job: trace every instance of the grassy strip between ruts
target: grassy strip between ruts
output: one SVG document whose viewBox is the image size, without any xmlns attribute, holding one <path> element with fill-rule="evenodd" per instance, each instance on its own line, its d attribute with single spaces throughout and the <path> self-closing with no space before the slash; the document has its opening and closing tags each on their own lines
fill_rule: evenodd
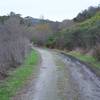
<svg viewBox="0 0 100 100">
<path fill-rule="evenodd" d="M 32 75 L 32 73 L 36 71 L 36 66 L 38 62 L 39 58 L 39 57 L 38 53 L 34 50 L 32 50 L 31 54 L 28 55 L 28 58 L 27 56 L 23 64 L 24 65 L 22 65 L 14 70 L 15 71 L 10 71 L 10 73 L 8 74 L 10 74 L 7 79 L 2 82 L 2 84 L 0 84 L 0 100 L 10 100 L 10 98 L 16 94 L 16 91 L 24 85 L 26 80 Z"/>
<path fill-rule="evenodd" d="M 77 58 L 82 61 L 86 62 L 86 63 L 90 64 L 91 69 L 99 76 L 100 76 L 100 62 L 96 60 L 93 56 L 82 54 L 78 52 L 74 51 L 67 53 L 68 54 L 73 56 Z"/>
</svg>

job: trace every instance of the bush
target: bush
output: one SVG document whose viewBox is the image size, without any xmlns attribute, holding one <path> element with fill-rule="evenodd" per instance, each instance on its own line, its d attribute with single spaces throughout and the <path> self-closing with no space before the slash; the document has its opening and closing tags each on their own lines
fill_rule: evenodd
<svg viewBox="0 0 100 100">
<path fill-rule="evenodd" d="M 99 61 L 100 61 L 100 45 L 97 45 L 94 50 L 94 53 L 93 54 L 95 58 Z"/>
</svg>

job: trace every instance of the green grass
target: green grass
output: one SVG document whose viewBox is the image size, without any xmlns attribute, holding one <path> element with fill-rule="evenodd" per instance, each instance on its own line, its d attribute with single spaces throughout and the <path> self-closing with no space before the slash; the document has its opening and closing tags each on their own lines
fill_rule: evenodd
<svg viewBox="0 0 100 100">
<path fill-rule="evenodd" d="M 79 52 L 74 51 L 72 52 L 67 53 L 69 54 L 76 57 L 77 58 L 78 58 L 83 61 L 88 62 L 92 63 L 90 62 L 96 62 L 96 59 L 94 57 L 87 55 L 79 53 Z"/>
<path fill-rule="evenodd" d="M 36 66 L 38 62 L 39 55 L 38 54 L 34 49 L 31 53 L 31 54 L 28 55 L 28 58 L 27 56 L 23 64 L 24 65 L 22 65 L 13 71 L 11 71 L 9 72 L 10 76 L 4 81 L 3 81 L 1 85 L 0 83 L 0 100 L 10 100 L 11 97 L 15 95 L 17 90 L 21 88 L 25 83 L 28 78 L 32 75 L 32 73 L 36 71 Z"/>
<path fill-rule="evenodd" d="M 92 70 L 94 70 L 95 73 L 99 76 L 100 76 L 100 62 L 96 60 L 97 59 L 92 56 L 83 54 L 82 54 L 78 52 L 74 51 L 67 53 L 68 54 L 73 56 L 81 60 L 82 61 L 83 61 L 91 65 L 92 66 L 90 66 Z"/>
</svg>

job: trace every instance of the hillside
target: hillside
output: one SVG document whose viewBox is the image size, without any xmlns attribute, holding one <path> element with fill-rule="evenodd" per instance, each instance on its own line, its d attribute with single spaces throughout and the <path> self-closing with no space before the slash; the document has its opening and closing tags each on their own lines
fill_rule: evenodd
<svg viewBox="0 0 100 100">
<path fill-rule="evenodd" d="M 83 49 L 84 50 L 88 50 L 88 51 L 92 49 L 96 49 L 94 48 L 99 45 L 100 41 L 100 12 L 97 12 L 94 16 L 89 19 L 86 20 L 82 22 L 74 24 L 74 26 L 68 28 L 68 27 L 65 28 L 61 30 L 57 33 L 55 33 L 55 35 L 49 38 L 48 44 L 47 45 L 55 47 L 60 48 L 71 50 L 73 50 L 79 48 Z"/>
</svg>

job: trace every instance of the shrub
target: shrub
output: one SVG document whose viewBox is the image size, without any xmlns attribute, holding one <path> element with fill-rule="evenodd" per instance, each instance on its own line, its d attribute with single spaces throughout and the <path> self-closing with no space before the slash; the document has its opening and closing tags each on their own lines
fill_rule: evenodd
<svg viewBox="0 0 100 100">
<path fill-rule="evenodd" d="M 93 54 L 95 58 L 99 61 L 100 61 L 100 45 L 97 45 L 94 50 L 94 53 Z"/>
</svg>

